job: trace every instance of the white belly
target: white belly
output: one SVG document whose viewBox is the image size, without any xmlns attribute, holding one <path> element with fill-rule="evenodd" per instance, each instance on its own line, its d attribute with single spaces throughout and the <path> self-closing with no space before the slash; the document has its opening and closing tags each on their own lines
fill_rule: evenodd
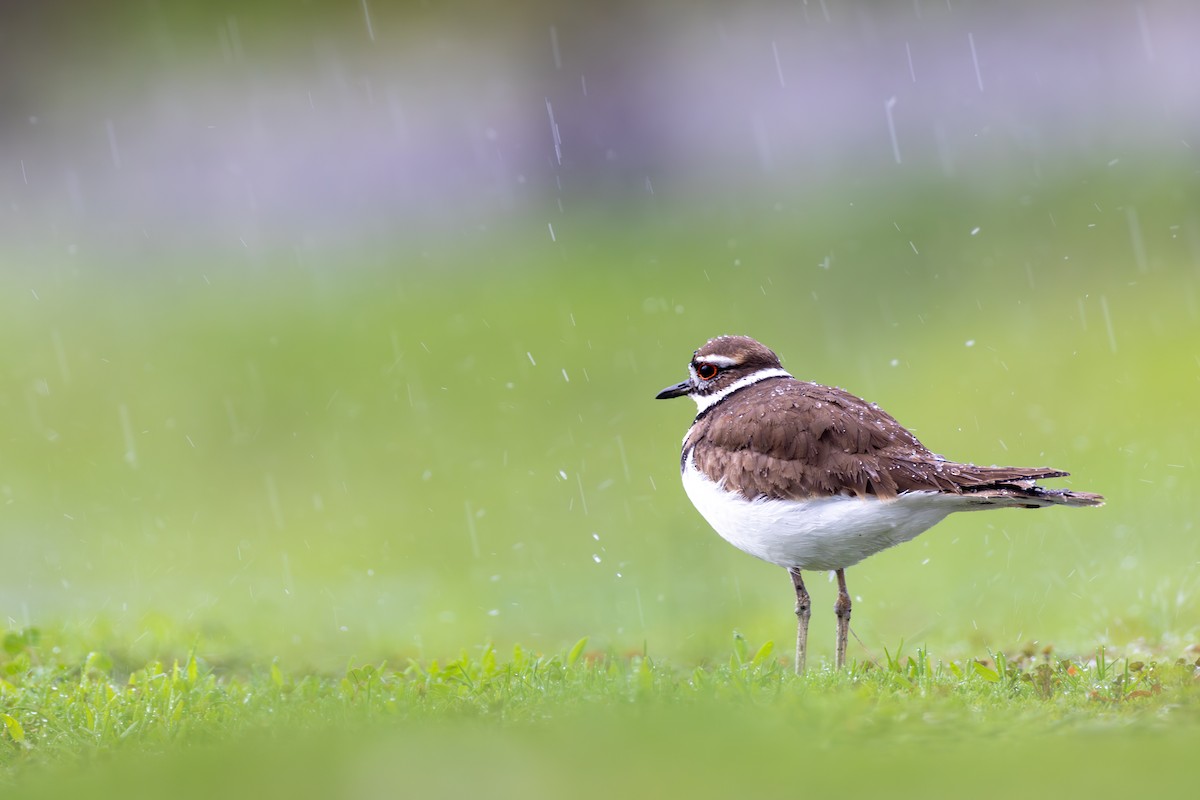
<svg viewBox="0 0 1200 800">
<path fill-rule="evenodd" d="M 683 484 L 688 497 L 706 520 L 725 540 L 751 555 L 786 568 L 797 567 L 803 570 L 832 570 L 846 568 L 879 551 L 912 539 L 955 511 L 974 508 L 965 497 L 928 492 L 909 492 L 887 500 L 839 496 L 800 501 L 766 499 L 746 500 L 740 494 L 727 492 L 700 472 L 689 457 L 683 472 Z"/>
</svg>

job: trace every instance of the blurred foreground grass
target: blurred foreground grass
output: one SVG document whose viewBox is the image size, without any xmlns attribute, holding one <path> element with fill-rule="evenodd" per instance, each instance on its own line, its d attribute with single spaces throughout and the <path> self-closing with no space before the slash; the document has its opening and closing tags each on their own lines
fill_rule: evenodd
<svg viewBox="0 0 1200 800">
<path fill-rule="evenodd" d="M 927 796 L 967 785 L 974 797 L 1006 797 L 1022 786 L 1039 793 L 1176 791 L 1190 784 L 1190 752 L 1200 736 L 1200 662 L 1148 663 L 1108 659 L 1102 649 L 1093 659 L 1061 659 L 1051 652 L 937 662 L 924 651 L 854 665 L 845 675 L 822 670 L 797 679 L 768 643 L 754 650 L 739 636 L 725 660 L 688 670 L 648 655 L 625 657 L 588 650 L 586 639 L 557 655 L 531 654 L 518 646 L 506 659 L 489 647 L 448 661 L 351 667 L 337 675 L 293 674 L 279 662 L 249 672 L 220 674 L 191 656 L 184 662 L 147 664 L 123 679 L 102 654 L 92 653 L 81 666 L 61 664 L 29 633 L 7 639 L 0 690 L 5 702 L 0 741 L 0 786 L 27 796 L 157 796 L 169 787 L 172 796 L 392 797 L 397 792 L 439 796 L 658 796 L 663 793 L 707 796 L 792 790 Z"/>
</svg>

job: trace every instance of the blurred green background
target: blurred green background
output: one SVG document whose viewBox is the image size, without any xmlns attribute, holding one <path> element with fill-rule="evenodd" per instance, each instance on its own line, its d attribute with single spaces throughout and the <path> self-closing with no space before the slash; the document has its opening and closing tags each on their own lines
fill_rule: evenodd
<svg viewBox="0 0 1200 800">
<path fill-rule="evenodd" d="M 702 661 L 725 653 L 732 630 L 786 644 L 793 634 L 791 585 L 781 570 L 736 552 L 706 527 L 679 487 L 677 450 L 693 407 L 651 402 L 657 389 L 681 379 L 691 351 L 714 334 L 749 333 L 776 349 L 795 376 L 842 386 L 884 406 L 935 451 L 960 460 L 1070 469 L 1069 486 L 1109 496 L 1103 510 L 965 515 L 849 571 L 857 660 L 910 642 L 950 656 L 1047 644 L 1074 653 L 1105 643 L 1175 655 L 1194 642 L 1200 622 L 1195 453 L 1200 442 L 1200 230 L 1197 158 L 1196 10 L 1188 4 L 872 4 L 414 4 L 376 3 L 39 3 L 4 11 L 0 183 L 0 442 L 0 609 L 9 627 L 62 626 L 131 659 L 195 645 L 209 661 L 281 659 L 331 669 L 353 659 L 438 657 L 489 642 L 553 650 L 588 634 L 594 646 Z M 815 579 L 815 657 L 831 657 L 833 591 Z"/>
</svg>

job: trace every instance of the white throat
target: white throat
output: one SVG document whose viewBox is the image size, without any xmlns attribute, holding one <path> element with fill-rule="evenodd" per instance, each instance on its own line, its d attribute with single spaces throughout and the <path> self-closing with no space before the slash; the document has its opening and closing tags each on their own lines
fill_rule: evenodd
<svg viewBox="0 0 1200 800">
<path fill-rule="evenodd" d="M 757 371 L 738 380 L 716 393 L 707 395 L 692 394 L 692 399 L 696 402 L 699 414 L 720 401 L 730 394 L 742 388 L 767 379 L 777 377 L 792 377 L 787 371 L 781 368 L 769 368 Z"/>
</svg>

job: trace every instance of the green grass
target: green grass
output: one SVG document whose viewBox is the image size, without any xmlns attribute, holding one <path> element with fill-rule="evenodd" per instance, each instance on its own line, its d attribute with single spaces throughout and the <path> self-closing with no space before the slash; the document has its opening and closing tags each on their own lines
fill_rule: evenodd
<svg viewBox="0 0 1200 800">
<path fill-rule="evenodd" d="M 988 775 L 1037 775 L 1039 792 L 1093 786 L 1105 793 L 1164 790 L 1187 785 L 1191 762 L 1173 760 L 1200 738 L 1200 663 L 1110 660 L 1102 649 L 1091 658 L 1065 658 L 1051 651 L 940 662 L 923 650 L 855 664 L 842 674 L 824 668 L 797 679 L 768 643 L 753 649 L 738 635 L 728 657 L 691 668 L 646 654 L 625 656 L 588 649 L 586 638 L 561 653 L 542 655 L 517 647 L 503 657 L 489 646 L 447 661 L 357 665 L 331 674 L 295 674 L 277 662 L 246 671 L 216 669 L 189 655 L 184 661 L 147 663 L 129 674 L 115 672 L 108 656 L 91 652 L 82 663 L 60 663 L 52 643 L 29 631 L 6 638 L 0 691 L 4 704 L 0 786 L 23 792 L 66 792 L 74 781 L 121 796 L 155 776 L 174 781 L 188 796 L 232 792 L 248 796 L 247 785 L 291 783 L 300 794 L 339 795 L 401 781 L 409 791 L 471 791 L 485 784 L 495 797 L 569 791 L 591 797 L 687 789 L 709 796 L 751 781 L 761 792 L 797 785 L 920 796 Z M 975 796 L 1006 796 L 1011 783 L 975 785 Z M 1103 761 L 1114 748 L 1121 748 L 1117 762 Z M 598 754 L 619 751 L 619 761 Z"/>
</svg>

